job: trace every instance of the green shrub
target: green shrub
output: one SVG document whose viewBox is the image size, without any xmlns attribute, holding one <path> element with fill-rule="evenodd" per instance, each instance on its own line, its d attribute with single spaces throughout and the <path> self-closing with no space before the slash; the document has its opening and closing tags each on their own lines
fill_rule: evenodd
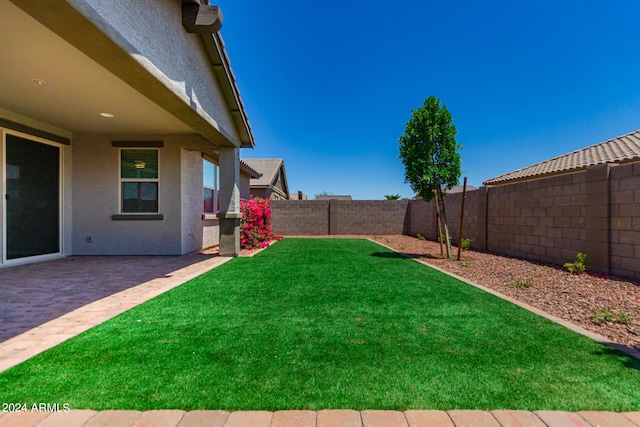
<svg viewBox="0 0 640 427">
<path fill-rule="evenodd" d="M 570 274 L 575 275 L 584 273 L 590 266 L 586 262 L 588 255 L 587 253 L 578 253 L 576 262 L 570 263 L 565 263 L 564 266 Z"/>
<path fill-rule="evenodd" d="M 463 250 L 467 250 L 469 249 L 472 242 L 472 239 L 468 238 L 464 239 L 462 239 L 461 244 L 461 249 Z"/>
</svg>

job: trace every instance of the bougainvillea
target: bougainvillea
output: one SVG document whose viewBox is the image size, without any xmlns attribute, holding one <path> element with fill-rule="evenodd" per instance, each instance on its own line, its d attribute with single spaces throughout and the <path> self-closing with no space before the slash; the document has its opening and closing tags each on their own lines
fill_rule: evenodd
<svg viewBox="0 0 640 427">
<path fill-rule="evenodd" d="M 281 238 L 281 236 L 274 236 L 271 224 L 271 215 L 270 200 L 261 198 L 252 198 L 248 201 L 242 200 L 240 206 L 242 215 L 241 224 L 241 247 L 244 249 L 250 249 L 263 248 L 269 246 L 269 242 Z"/>
</svg>

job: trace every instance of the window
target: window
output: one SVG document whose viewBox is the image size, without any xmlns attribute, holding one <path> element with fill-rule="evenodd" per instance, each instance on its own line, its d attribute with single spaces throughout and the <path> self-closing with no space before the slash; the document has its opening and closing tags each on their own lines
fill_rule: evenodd
<svg viewBox="0 0 640 427">
<path fill-rule="evenodd" d="M 122 204 L 121 209 L 122 213 L 158 213 L 158 149 L 121 149 L 121 170 L 120 175 Z"/>
<path fill-rule="evenodd" d="M 219 173 L 218 166 L 208 161 L 203 159 L 203 183 L 204 213 L 217 213 L 219 209 L 218 204 L 218 193 L 219 189 L 218 185 L 219 181 Z"/>
</svg>

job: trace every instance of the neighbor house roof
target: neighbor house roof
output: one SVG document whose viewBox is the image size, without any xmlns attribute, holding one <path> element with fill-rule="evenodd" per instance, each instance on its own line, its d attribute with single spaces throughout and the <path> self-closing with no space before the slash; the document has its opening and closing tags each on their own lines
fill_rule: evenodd
<svg viewBox="0 0 640 427">
<path fill-rule="evenodd" d="M 252 178 L 250 184 L 251 188 L 272 188 L 277 191 L 287 193 L 281 195 L 288 197 L 288 187 L 284 165 L 284 160 L 279 158 L 256 158 L 252 159 L 242 159 L 243 162 L 255 170 L 262 174 L 260 177 Z M 282 190 L 276 188 L 280 172 L 282 175 Z"/>
<path fill-rule="evenodd" d="M 640 161 L 640 129 L 636 131 L 548 160 L 484 181 L 483 185 L 498 185 L 555 175 L 574 172 L 583 170 L 590 166 L 608 163 L 624 163 L 636 161 Z"/>
<path fill-rule="evenodd" d="M 245 172 L 252 178 L 260 178 L 262 175 L 262 173 L 258 171 L 247 163 L 246 163 L 244 159 L 240 159 L 240 170 Z"/>
<path fill-rule="evenodd" d="M 447 194 L 462 193 L 465 187 L 458 185 L 456 186 L 455 186 L 450 189 L 443 189 L 443 191 Z M 471 185 L 467 185 L 466 187 L 466 191 L 470 191 L 475 190 L 478 188 L 476 187 Z"/>
<path fill-rule="evenodd" d="M 242 159 L 243 162 L 255 170 L 261 173 L 261 177 L 252 180 L 250 185 L 258 187 L 261 186 L 268 187 L 274 180 L 282 164 L 283 166 L 283 159 L 269 158 L 264 159 Z"/>
</svg>

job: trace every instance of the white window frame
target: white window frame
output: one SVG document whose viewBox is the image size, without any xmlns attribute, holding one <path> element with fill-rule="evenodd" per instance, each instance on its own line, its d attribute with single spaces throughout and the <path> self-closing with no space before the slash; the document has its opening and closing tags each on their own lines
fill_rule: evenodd
<svg viewBox="0 0 640 427">
<path fill-rule="evenodd" d="M 219 166 L 215 163 L 207 158 L 203 157 L 203 170 L 203 213 L 209 215 L 216 215 L 219 210 L 219 202 L 218 198 L 219 194 Z M 213 211 L 209 212 L 204 210 L 204 189 L 213 190 Z M 205 166 L 207 163 L 213 165 L 213 187 L 209 186 L 205 181 Z"/>
<path fill-rule="evenodd" d="M 118 174 L 119 212 L 125 215 L 129 214 L 138 215 L 146 215 L 144 214 L 154 215 L 160 213 L 160 187 L 159 183 L 160 179 L 160 171 L 161 167 L 160 162 L 160 151 L 158 148 L 142 147 L 123 147 L 118 150 Z M 136 183 L 145 182 L 153 182 L 157 183 L 157 210 L 154 212 L 124 212 L 123 207 L 123 183 L 127 182 L 132 182 Z M 158 167 L 157 178 L 122 178 L 122 152 L 125 151 L 134 151 L 132 150 L 157 151 L 157 159 Z"/>
</svg>

